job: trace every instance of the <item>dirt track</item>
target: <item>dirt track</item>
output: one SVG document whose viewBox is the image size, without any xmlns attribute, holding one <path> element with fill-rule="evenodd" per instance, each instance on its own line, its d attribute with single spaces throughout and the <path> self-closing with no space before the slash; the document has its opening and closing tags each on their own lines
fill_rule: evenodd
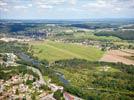
<svg viewBox="0 0 134 100">
<path fill-rule="evenodd" d="M 121 62 L 125 64 L 132 65 L 130 64 L 134 65 L 134 60 L 131 60 L 124 57 L 125 55 L 127 57 L 128 55 L 128 57 L 133 55 L 134 50 L 131 50 L 131 53 L 129 49 L 129 53 L 128 51 L 127 53 L 128 50 L 110 50 L 112 51 L 107 51 L 105 55 L 104 53 L 104 55 L 100 60 L 100 61 L 111 62 Z"/>
</svg>

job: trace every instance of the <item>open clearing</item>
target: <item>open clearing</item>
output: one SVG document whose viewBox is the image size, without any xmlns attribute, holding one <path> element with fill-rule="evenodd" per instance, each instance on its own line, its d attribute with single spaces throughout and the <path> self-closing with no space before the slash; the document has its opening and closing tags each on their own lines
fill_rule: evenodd
<svg viewBox="0 0 134 100">
<path fill-rule="evenodd" d="M 70 43 L 63 43 L 57 42 L 47 41 L 43 41 L 41 42 L 37 42 L 29 43 L 34 46 L 32 48 L 34 56 L 39 58 L 41 60 L 53 61 L 65 59 L 70 59 L 75 58 L 84 59 L 92 61 L 94 61 L 98 60 L 102 57 L 103 53 L 102 51 L 96 48 L 90 46 L 86 46 L 78 45 Z"/>
<path fill-rule="evenodd" d="M 130 57 L 134 56 L 133 54 L 134 50 L 113 50 L 106 52 L 106 54 L 104 54 L 104 55 L 100 60 L 100 61 L 111 62 L 115 62 L 118 63 L 116 62 L 121 62 L 125 64 L 132 65 L 130 64 L 134 65 L 134 60 L 128 59 Z"/>
</svg>

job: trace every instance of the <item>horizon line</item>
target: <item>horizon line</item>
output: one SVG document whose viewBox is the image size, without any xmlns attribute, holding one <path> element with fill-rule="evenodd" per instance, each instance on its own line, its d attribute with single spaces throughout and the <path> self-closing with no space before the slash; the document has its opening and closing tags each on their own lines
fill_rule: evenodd
<svg viewBox="0 0 134 100">
<path fill-rule="evenodd" d="M 62 19 L 64 18 L 59 19 L 58 17 L 58 19 L 50 18 L 50 19 L 48 18 L 44 19 L 46 18 L 42 19 L 31 19 L 33 18 L 29 19 L 25 19 L 21 18 L 23 19 L 19 19 L 7 18 L 1 18 L 0 20 L 87 20 L 100 19 L 134 19 L 134 17 L 126 17 L 122 18 L 74 18 L 70 19 L 72 18 L 68 18 Z"/>
</svg>

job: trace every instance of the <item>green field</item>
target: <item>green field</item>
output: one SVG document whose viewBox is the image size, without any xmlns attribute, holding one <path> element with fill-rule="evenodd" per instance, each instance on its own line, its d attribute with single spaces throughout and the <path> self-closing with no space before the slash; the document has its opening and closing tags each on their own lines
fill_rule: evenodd
<svg viewBox="0 0 134 100">
<path fill-rule="evenodd" d="M 30 44 L 33 46 L 32 49 L 34 56 L 39 58 L 41 60 L 46 60 L 51 62 L 52 61 L 60 60 L 64 59 L 68 59 L 77 58 L 84 59 L 92 61 L 95 61 L 99 59 L 103 54 L 104 53 L 100 50 L 96 48 L 89 46 L 84 46 L 75 44 L 67 43 L 63 43 L 48 41 L 44 41 L 46 42 L 35 42 Z"/>
<path fill-rule="evenodd" d="M 74 38 L 77 39 L 85 39 L 98 40 L 107 40 L 116 41 L 120 41 L 122 39 L 117 38 L 119 37 L 109 36 L 110 37 L 104 36 L 97 36 L 93 34 L 95 32 L 91 32 L 79 33 L 78 32 L 74 34 Z"/>
</svg>

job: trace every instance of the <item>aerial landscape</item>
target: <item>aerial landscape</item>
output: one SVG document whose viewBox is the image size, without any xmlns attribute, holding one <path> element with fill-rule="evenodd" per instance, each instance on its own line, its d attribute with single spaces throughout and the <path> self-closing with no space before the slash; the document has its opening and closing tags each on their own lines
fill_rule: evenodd
<svg viewBox="0 0 134 100">
<path fill-rule="evenodd" d="M 134 0 L 0 0 L 0 100 L 134 100 L 134 12 Z"/>
</svg>

